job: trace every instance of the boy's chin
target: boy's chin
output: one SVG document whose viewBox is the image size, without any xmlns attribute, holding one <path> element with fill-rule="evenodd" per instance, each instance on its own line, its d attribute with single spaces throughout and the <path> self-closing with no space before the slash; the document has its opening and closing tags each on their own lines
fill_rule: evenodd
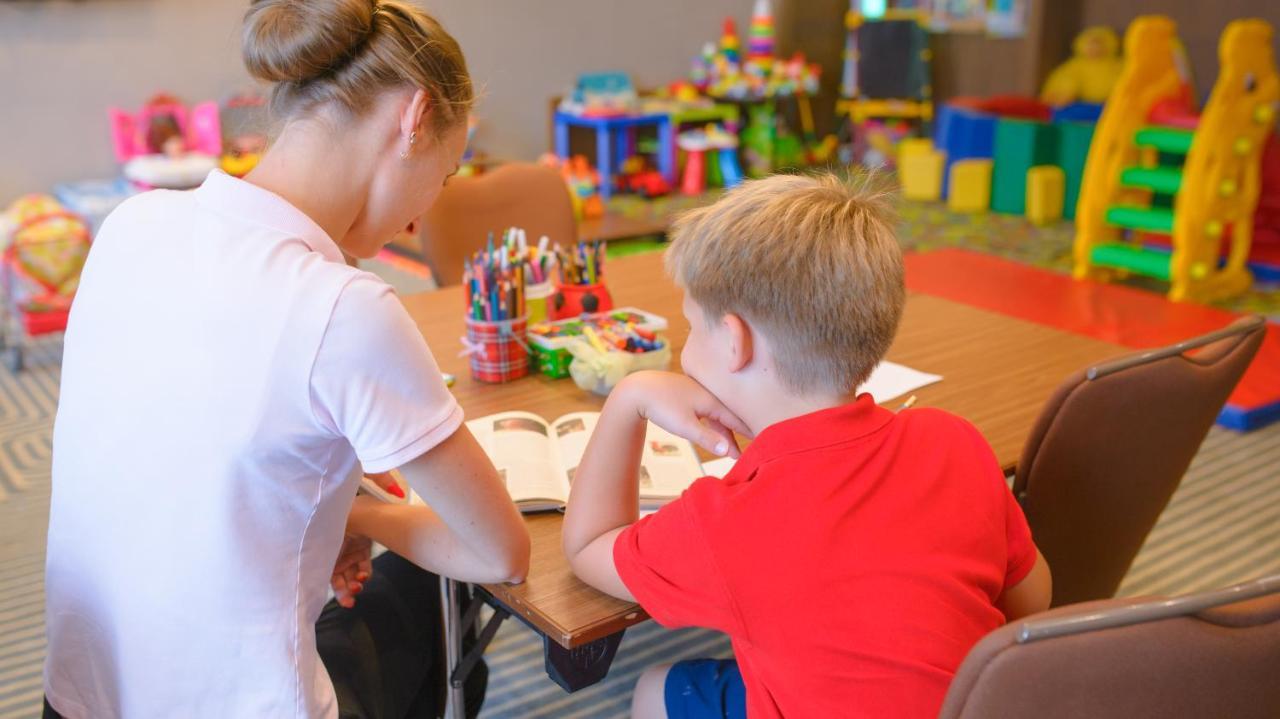
<svg viewBox="0 0 1280 719">
<path fill-rule="evenodd" d="M 693 375 L 693 378 L 719 400 L 736 415 L 740 416 L 740 411 L 747 408 L 743 407 L 744 402 L 743 393 L 732 388 L 730 383 L 723 381 L 717 381 L 721 378 L 711 377 L 704 378 Z"/>
</svg>

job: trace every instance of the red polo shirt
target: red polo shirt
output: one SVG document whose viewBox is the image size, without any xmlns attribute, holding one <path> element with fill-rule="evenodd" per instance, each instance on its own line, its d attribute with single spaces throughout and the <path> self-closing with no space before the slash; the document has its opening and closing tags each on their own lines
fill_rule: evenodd
<svg viewBox="0 0 1280 719">
<path fill-rule="evenodd" d="M 893 414 L 864 394 L 853 403 L 777 423 L 763 430 L 724 479 L 702 478 L 674 502 L 622 532 L 614 546 L 615 564 L 624 583 L 651 616 L 666 627 L 702 626 L 728 633 L 746 686 L 748 714 L 753 717 L 936 717 L 950 681 L 966 653 L 981 637 L 1005 622 L 996 600 L 1030 571 L 1036 557 L 1028 526 L 987 443 L 970 423 L 941 411 L 925 408 Z"/>
</svg>

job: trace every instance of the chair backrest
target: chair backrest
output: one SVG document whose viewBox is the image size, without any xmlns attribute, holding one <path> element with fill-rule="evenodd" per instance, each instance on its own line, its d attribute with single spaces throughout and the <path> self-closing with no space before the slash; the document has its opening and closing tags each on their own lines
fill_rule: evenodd
<svg viewBox="0 0 1280 719">
<path fill-rule="evenodd" d="M 577 241 L 577 227 L 567 187 L 558 170 L 547 166 L 528 163 L 509 163 L 476 177 L 459 177 L 451 179 L 440 194 L 436 202 L 423 218 L 421 236 L 423 254 L 441 287 L 460 283 L 464 258 L 484 247 L 490 231 L 497 237 L 507 228 L 513 226 L 525 229 L 530 240 L 535 241 L 545 235 L 554 243 L 569 244 Z"/>
<path fill-rule="evenodd" d="M 1219 412 L 1262 343 L 1266 321 L 1250 316 L 1208 335 L 1173 346 L 1118 358 L 1069 377 L 1047 402 L 1032 431 L 1019 462 L 1013 490 L 1022 505 L 1036 543 L 1047 560 L 1054 579 L 1053 606 L 1111 597 L 1177 486 Z"/>
<path fill-rule="evenodd" d="M 985 637 L 970 651 L 952 681 L 939 716 L 943 719 L 1032 716 L 1041 719 L 1088 717 L 1095 719 L 1143 717 L 1226 717 L 1245 719 L 1280 716 L 1280 574 L 1226 589 L 1171 599 L 1112 599 L 1063 607 L 1003 626 Z"/>
</svg>

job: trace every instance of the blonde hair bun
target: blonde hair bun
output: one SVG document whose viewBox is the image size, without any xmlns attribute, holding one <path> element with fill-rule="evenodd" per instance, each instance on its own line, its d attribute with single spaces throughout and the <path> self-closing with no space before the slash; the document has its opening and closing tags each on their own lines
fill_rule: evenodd
<svg viewBox="0 0 1280 719">
<path fill-rule="evenodd" d="M 418 88 L 429 94 L 430 128 L 437 136 L 463 125 L 475 98 L 464 55 L 457 42 L 434 17 L 407 0 L 254 0 L 245 16 L 243 30 L 243 58 L 251 75 L 271 83 L 271 113 L 285 119 L 330 109 L 354 118 L 375 105 L 378 94 L 391 89 Z"/>
<path fill-rule="evenodd" d="M 244 62 L 251 75 L 268 82 L 302 84 L 337 72 L 354 59 L 368 43 L 375 30 L 376 0 L 254 0 L 245 17 L 242 42 Z"/>
</svg>

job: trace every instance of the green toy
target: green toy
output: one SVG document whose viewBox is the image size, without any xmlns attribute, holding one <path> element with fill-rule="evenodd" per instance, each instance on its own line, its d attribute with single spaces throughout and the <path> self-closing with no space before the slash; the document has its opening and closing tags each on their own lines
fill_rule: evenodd
<svg viewBox="0 0 1280 719">
<path fill-rule="evenodd" d="M 1033 166 L 1057 164 L 1059 160 L 1059 131 L 1057 125 L 1024 120 L 1017 120 L 1001 118 L 997 123 L 994 142 L 994 170 L 993 175 L 991 209 L 998 213 L 1025 215 L 1026 178 L 1028 172 Z"/>
<path fill-rule="evenodd" d="M 561 379 L 569 376 L 569 366 L 572 361 L 573 357 L 567 348 L 551 349 L 542 348 L 535 343 L 531 343 L 530 348 L 534 363 L 540 373 L 554 379 Z"/>
<path fill-rule="evenodd" d="M 740 140 L 743 150 L 747 173 L 752 177 L 758 178 L 770 174 L 774 168 L 773 159 L 776 134 L 776 109 L 774 101 L 748 105 L 748 123 L 741 136 Z"/>
<path fill-rule="evenodd" d="M 1093 123 L 1061 122 L 1055 123 L 1058 133 L 1058 148 L 1056 164 L 1063 169 L 1065 177 L 1065 192 L 1063 216 L 1066 220 L 1074 218 L 1086 162 L 1095 127 Z"/>
</svg>

